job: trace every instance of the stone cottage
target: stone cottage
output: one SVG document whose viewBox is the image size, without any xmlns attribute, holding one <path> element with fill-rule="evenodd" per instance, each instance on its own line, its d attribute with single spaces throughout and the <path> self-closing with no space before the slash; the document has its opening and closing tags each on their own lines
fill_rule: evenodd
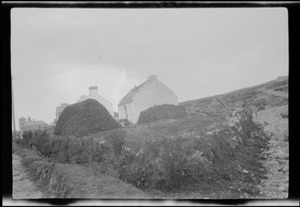
<svg viewBox="0 0 300 207">
<path fill-rule="evenodd" d="M 90 87 L 89 88 L 89 93 L 88 97 L 87 95 L 82 95 L 77 101 L 77 103 L 85 100 L 90 98 L 96 100 L 106 108 L 110 114 L 114 117 L 113 104 L 108 101 L 101 96 L 99 95 L 98 91 L 98 87 L 96 86 L 92 86 Z"/>
<path fill-rule="evenodd" d="M 121 100 L 118 105 L 119 119 L 126 119 L 132 123 L 136 123 L 138 120 L 141 111 L 145 110 L 152 106 L 164 104 L 171 104 L 178 105 L 178 99 L 176 94 L 169 88 L 165 84 L 158 80 L 156 75 L 150 75 L 146 81 L 138 86 L 134 86 Z"/>
</svg>

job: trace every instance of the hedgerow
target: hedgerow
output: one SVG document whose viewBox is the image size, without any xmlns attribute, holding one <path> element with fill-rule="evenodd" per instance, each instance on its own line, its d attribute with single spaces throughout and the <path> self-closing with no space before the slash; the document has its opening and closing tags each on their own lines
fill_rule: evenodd
<svg viewBox="0 0 300 207">
<path fill-rule="evenodd" d="M 222 179 L 230 181 L 241 176 L 238 170 L 238 163 L 249 163 L 258 162 L 258 156 L 262 148 L 266 146 L 267 142 L 261 126 L 254 123 L 250 112 L 242 111 L 240 121 L 236 127 L 225 127 L 218 132 L 208 136 L 199 137 L 191 136 L 186 138 L 179 134 L 171 136 L 161 133 L 154 133 L 149 129 L 152 137 L 146 138 L 139 134 L 128 134 L 128 129 L 115 129 L 101 134 L 101 139 L 97 134 L 81 138 L 66 136 L 65 137 L 50 135 L 45 132 L 40 132 L 26 138 L 27 145 L 34 147 L 44 156 L 56 162 L 67 163 L 77 163 L 82 164 L 91 163 L 106 164 L 113 167 L 117 172 L 120 179 L 140 188 L 155 188 L 163 190 L 176 189 L 202 182 L 212 182 L 216 179 Z M 259 163 L 255 163 L 253 166 L 259 167 Z"/>
<path fill-rule="evenodd" d="M 94 162 L 99 163 L 112 160 L 114 156 L 118 156 L 121 152 L 122 148 L 124 144 L 125 132 L 121 130 L 115 130 L 105 136 L 103 140 L 106 144 L 101 143 L 93 138 L 89 137 L 84 137 L 80 138 L 73 136 L 57 136 L 48 134 L 47 131 L 38 131 L 34 133 L 26 132 L 24 139 L 18 139 L 15 143 L 22 147 L 26 147 L 34 149 L 41 155 L 48 158 L 53 161 L 61 163 L 75 163 L 82 164 Z"/>
</svg>

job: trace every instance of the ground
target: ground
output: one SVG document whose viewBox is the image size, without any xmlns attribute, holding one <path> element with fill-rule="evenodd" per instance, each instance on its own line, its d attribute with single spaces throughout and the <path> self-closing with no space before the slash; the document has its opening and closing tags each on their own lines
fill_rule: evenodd
<svg viewBox="0 0 300 207">
<path fill-rule="evenodd" d="M 47 160 L 38 156 L 35 151 L 28 149 L 17 149 L 15 154 L 13 154 L 13 199 L 26 199 L 49 198 L 93 198 L 116 199 L 124 198 L 133 199 L 143 199 L 150 198 L 150 196 L 131 185 L 106 174 L 99 173 L 93 166 L 89 165 L 64 164 L 56 163 L 53 166 L 53 170 L 51 174 L 51 179 L 45 184 L 42 179 L 45 174 L 42 168 L 48 164 Z M 23 165 L 27 162 L 26 166 Z"/>
<path fill-rule="evenodd" d="M 266 156 L 266 160 L 263 161 L 264 167 L 268 170 L 266 177 L 263 181 L 260 187 L 261 193 L 263 198 L 288 198 L 288 190 L 289 158 L 288 125 L 288 118 L 283 118 L 288 115 L 288 106 L 284 105 L 266 110 L 260 111 L 254 116 L 255 120 L 260 123 L 264 125 L 264 130 L 272 136 L 269 142 L 270 149 L 264 152 Z"/>
<path fill-rule="evenodd" d="M 14 153 L 12 157 L 13 165 L 13 199 L 29 199 L 44 198 L 45 196 L 41 191 L 36 188 L 35 184 L 31 181 L 30 181 L 29 177 L 24 168 L 20 163 L 21 157 L 20 157 Z"/>
</svg>

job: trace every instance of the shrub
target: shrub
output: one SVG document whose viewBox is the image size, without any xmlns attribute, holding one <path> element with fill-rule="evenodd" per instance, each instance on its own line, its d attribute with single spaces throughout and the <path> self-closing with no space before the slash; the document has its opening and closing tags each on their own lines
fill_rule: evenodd
<svg viewBox="0 0 300 207">
<path fill-rule="evenodd" d="M 250 111 L 242 111 L 241 114 L 240 126 L 242 126 L 242 131 L 238 131 L 238 128 L 222 128 L 219 132 L 208 137 L 199 138 L 191 136 L 185 139 L 179 135 L 172 136 L 166 135 L 162 136 L 161 132 L 154 135 L 152 130 L 144 140 L 139 137 L 127 139 L 126 146 L 118 158 L 119 163 L 115 166 L 119 173 L 121 179 L 134 185 L 140 188 L 156 188 L 162 190 L 178 189 L 184 186 L 192 186 L 193 184 L 206 182 L 207 184 L 215 179 L 223 179 L 228 181 L 240 175 L 238 171 L 237 163 L 249 163 L 258 159 L 255 156 L 260 153 L 254 149 L 260 149 L 266 145 L 262 128 L 253 122 Z M 239 137 L 234 139 L 231 137 Z M 230 170 L 227 166 L 231 166 Z"/>
<path fill-rule="evenodd" d="M 131 121 L 130 123 L 128 119 L 121 119 L 118 121 L 122 124 L 123 124 L 124 127 L 130 126 L 131 125 Z"/>
<path fill-rule="evenodd" d="M 49 143 L 49 136 L 46 131 L 46 130 L 42 131 L 38 131 L 33 134 L 31 142 L 31 147 L 33 147 L 34 146 L 39 152 L 45 156 L 48 156 L 50 152 L 49 153 L 49 149 L 45 149 L 48 147 Z"/>
<path fill-rule="evenodd" d="M 120 155 L 122 148 L 125 142 L 126 131 L 121 129 L 117 129 L 119 130 L 113 130 L 108 133 L 108 134 L 103 138 L 110 143 L 114 151 L 114 152 L 117 156 Z"/>
<path fill-rule="evenodd" d="M 17 143 L 23 146 L 28 146 L 26 147 L 30 146 L 32 137 L 33 137 L 33 132 L 31 131 L 24 131 L 22 137 L 22 139 L 18 139 Z"/>
<path fill-rule="evenodd" d="M 141 112 L 138 121 L 138 123 L 147 123 L 163 119 L 173 119 L 182 118 L 186 116 L 186 110 L 183 106 L 168 104 L 164 104 L 162 105 L 154 106 L 149 108 L 144 111 Z"/>
<path fill-rule="evenodd" d="M 134 185 L 141 188 L 155 188 L 163 190 L 169 190 L 173 188 L 178 188 L 183 185 L 194 182 L 201 178 L 208 173 L 208 160 L 193 148 L 197 143 L 197 139 L 191 139 L 187 140 L 180 137 L 171 138 L 165 137 L 161 137 L 154 141 L 145 141 L 141 148 L 136 149 L 135 151 L 125 150 L 122 151 L 117 168 L 120 174 L 120 179 L 121 179 Z"/>
<path fill-rule="evenodd" d="M 39 131 L 32 133 L 31 139 L 27 138 L 25 140 L 28 145 L 37 150 L 41 155 L 57 162 L 64 163 L 78 163 L 82 164 L 94 162 L 100 163 L 106 161 L 111 162 L 111 152 L 114 151 L 116 155 L 119 154 L 122 149 L 124 142 L 124 132 L 119 131 L 115 131 L 109 134 L 106 138 L 110 144 L 108 145 L 103 145 L 99 143 L 94 141 L 94 138 L 78 138 L 74 136 L 56 137 L 58 136 L 52 135 L 51 136 L 45 131 Z M 17 144 L 22 145 L 19 143 L 26 143 L 21 139 L 16 141 Z"/>
</svg>

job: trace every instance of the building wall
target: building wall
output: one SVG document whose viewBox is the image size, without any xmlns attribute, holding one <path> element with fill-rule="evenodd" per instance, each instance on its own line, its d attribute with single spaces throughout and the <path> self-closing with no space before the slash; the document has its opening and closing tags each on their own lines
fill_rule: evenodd
<svg viewBox="0 0 300 207">
<path fill-rule="evenodd" d="M 157 80 L 153 80 L 148 83 L 143 86 L 143 87 L 133 99 L 133 102 L 126 104 L 127 106 L 128 120 L 133 123 L 137 122 L 141 111 L 143 111 L 149 108 L 150 107 L 157 105 L 166 104 L 171 104 L 178 105 L 178 100 L 177 95 L 173 93 L 170 89 L 161 82 Z M 120 119 L 122 119 L 123 118 L 125 113 L 123 105 L 119 107 Z"/>
<path fill-rule="evenodd" d="M 40 124 L 42 125 L 32 125 L 26 126 L 26 125 L 21 127 L 21 131 L 37 130 L 43 130 L 47 128 L 47 124 L 42 124 L 44 125 Z"/>
<path fill-rule="evenodd" d="M 125 105 L 121 105 L 123 106 L 118 106 L 119 118 L 120 119 L 126 119 L 127 118 L 125 114 Z"/>
<path fill-rule="evenodd" d="M 134 105 L 131 101 L 131 103 L 129 103 L 125 105 L 123 105 L 118 107 L 119 115 L 119 119 L 128 119 L 130 122 L 130 118 L 134 116 Z"/>
<path fill-rule="evenodd" d="M 22 117 L 19 119 L 19 128 L 21 131 L 21 127 L 25 125 L 26 121 L 26 118 Z"/>
</svg>

